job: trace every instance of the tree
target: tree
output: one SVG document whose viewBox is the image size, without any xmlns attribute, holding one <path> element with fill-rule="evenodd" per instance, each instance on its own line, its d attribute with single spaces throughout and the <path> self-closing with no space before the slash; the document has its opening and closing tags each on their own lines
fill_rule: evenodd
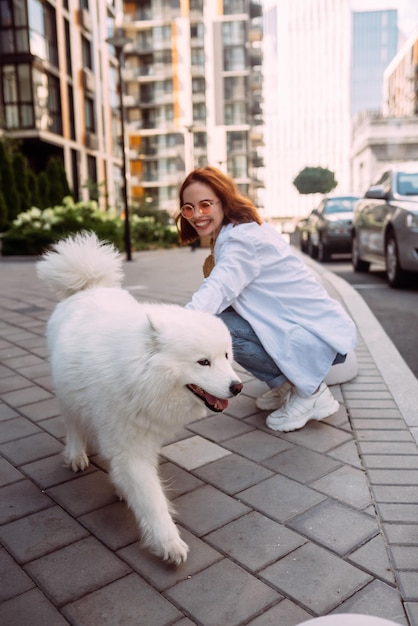
<svg viewBox="0 0 418 626">
<path fill-rule="evenodd" d="M 0 141 L 0 176 L 2 183 L 2 191 L 7 209 L 7 220 L 10 224 L 19 212 L 19 198 L 17 193 L 14 173 L 13 171 L 10 153 L 3 141 Z"/>
<path fill-rule="evenodd" d="M 292 182 L 300 194 L 322 193 L 323 194 L 328 193 L 334 189 L 337 185 L 334 172 L 321 167 L 304 167 Z"/>
<path fill-rule="evenodd" d="M 19 211 L 24 212 L 31 208 L 31 201 L 28 183 L 28 170 L 26 161 L 24 157 L 21 153 L 18 152 L 13 155 L 12 162 L 16 185 L 17 193 L 19 197 Z"/>
<path fill-rule="evenodd" d="M 48 177 L 45 170 L 38 175 L 37 182 L 38 201 L 39 203 L 38 208 L 44 209 L 51 206 L 49 202 L 50 195 L 49 190 L 49 182 Z"/>
<path fill-rule="evenodd" d="M 48 183 L 47 200 L 46 205 L 50 207 L 61 204 L 64 197 L 70 195 L 68 183 L 65 175 L 65 171 L 62 162 L 57 158 L 51 158 L 48 162 L 45 172 L 47 177 Z"/>
<path fill-rule="evenodd" d="M 38 183 L 36 174 L 32 170 L 28 170 L 27 175 L 28 188 L 29 196 L 29 207 L 40 207 L 40 203 L 38 191 Z"/>
</svg>

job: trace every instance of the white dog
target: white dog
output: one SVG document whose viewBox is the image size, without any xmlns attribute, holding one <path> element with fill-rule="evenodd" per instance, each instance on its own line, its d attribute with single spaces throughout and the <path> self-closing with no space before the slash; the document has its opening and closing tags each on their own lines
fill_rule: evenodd
<svg viewBox="0 0 418 626">
<path fill-rule="evenodd" d="M 222 320 L 206 313 L 188 310 L 176 305 L 140 304 L 120 286 L 123 277 L 122 260 L 113 246 L 99 241 L 93 233 L 83 233 L 58 242 L 37 264 L 38 276 L 49 284 L 63 301 L 57 305 L 48 323 L 47 334 L 53 379 L 67 431 L 64 455 L 69 466 L 75 471 L 85 469 L 89 463 L 86 451 L 87 442 L 92 439 L 109 465 L 109 475 L 119 495 L 127 501 L 137 520 L 143 544 L 159 556 L 178 565 L 187 559 L 188 546 L 181 538 L 170 514 L 170 506 L 164 494 L 158 474 L 158 456 L 162 444 L 169 439 L 180 426 L 207 414 L 204 405 L 213 411 L 224 411 L 230 398 L 241 392 L 242 384 L 232 368 L 232 347 L 229 333 Z"/>
</svg>

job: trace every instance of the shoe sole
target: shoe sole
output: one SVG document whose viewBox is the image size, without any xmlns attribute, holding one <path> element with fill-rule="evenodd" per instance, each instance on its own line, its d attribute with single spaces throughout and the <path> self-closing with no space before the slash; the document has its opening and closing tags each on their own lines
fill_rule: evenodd
<svg viewBox="0 0 418 626">
<path fill-rule="evenodd" d="M 275 424 L 270 422 L 268 417 L 266 420 L 266 425 L 272 430 L 279 432 L 289 432 L 303 428 L 307 422 L 313 420 L 320 421 L 329 417 L 335 414 L 338 410 L 340 405 L 339 405 L 338 401 L 334 400 L 334 409 L 331 413 L 329 408 L 315 410 L 314 414 L 309 414 L 302 417 L 298 420 L 293 421 L 292 424 Z"/>
</svg>

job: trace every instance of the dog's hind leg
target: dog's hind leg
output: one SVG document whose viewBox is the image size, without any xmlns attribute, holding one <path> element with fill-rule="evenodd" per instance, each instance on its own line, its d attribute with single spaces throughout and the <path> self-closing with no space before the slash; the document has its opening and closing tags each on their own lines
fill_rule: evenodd
<svg viewBox="0 0 418 626">
<path fill-rule="evenodd" d="M 86 451 L 87 442 L 85 436 L 73 418 L 64 415 L 64 420 L 67 431 L 66 438 L 66 443 L 63 455 L 66 463 L 74 472 L 86 469 L 89 465 L 89 460 Z"/>
<path fill-rule="evenodd" d="M 178 565 L 187 560 L 188 546 L 180 537 L 178 530 L 171 517 L 169 510 L 169 505 L 163 490 L 157 469 L 158 457 L 145 459 L 138 458 L 138 450 L 133 450 L 130 454 L 126 452 L 110 459 L 110 477 L 119 495 L 123 497 L 134 514 L 141 531 L 141 543 L 162 559 Z"/>
</svg>

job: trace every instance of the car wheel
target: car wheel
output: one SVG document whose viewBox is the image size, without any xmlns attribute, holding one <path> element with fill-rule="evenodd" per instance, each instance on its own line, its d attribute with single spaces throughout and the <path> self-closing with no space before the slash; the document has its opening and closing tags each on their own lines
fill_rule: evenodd
<svg viewBox="0 0 418 626">
<path fill-rule="evenodd" d="M 326 262 L 330 260 L 330 252 L 323 242 L 321 238 L 319 241 L 318 248 L 318 260 L 321 262 Z"/>
<path fill-rule="evenodd" d="M 355 272 L 368 272 L 371 263 L 361 260 L 359 256 L 359 251 L 357 239 L 354 235 L 352 241 L 352 265 Z"/>
<path fill-rule="evenodd" d="M 390 287 L 399 287 L 405 285 L 407 273 L 401 269 L 399 262 L 398 247 L 394 233 L 390 233 L 387 238 L 385 246 L 386 273 Z"/>
<path fill-rule="evenodd" d="M 316 259 L 318 255 L 318 250 L 316 246 L 312 243 L 311 239 L 309 239 L 308 246 L 308 254 L 312 259 Z"/>
</svg>

